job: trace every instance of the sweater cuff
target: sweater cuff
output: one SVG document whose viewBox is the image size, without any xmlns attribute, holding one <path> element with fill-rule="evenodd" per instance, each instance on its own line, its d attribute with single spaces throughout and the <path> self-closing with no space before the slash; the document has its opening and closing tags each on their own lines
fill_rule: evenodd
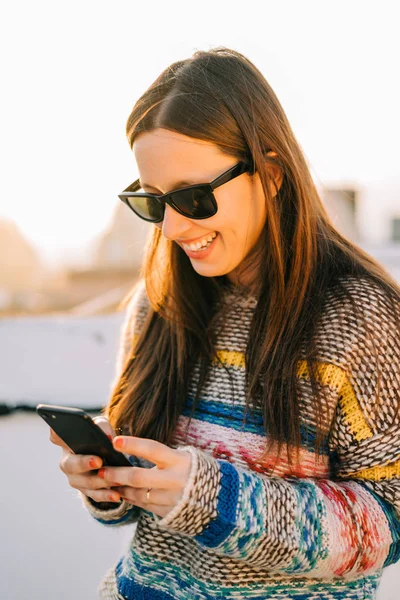
<svg viewBox="0 0 400 600">
<path fill-rule="evenodd" d="M 154 516 L 159 526 L 193 537 L 201 533 L 211 520 L 217 518 L 217 499 L 220 488 L 220 481 L 221 477 L 218 462 L 211 456 L 192 446 L 177 447 L 177 450 L 190 452 L 192 460 L 189 476 L 181 498 L 175 507 L 164 517 Z"/>
<path fill-rule="evenodd" d="M 116 524 L 124 522 L 128 517 L 133 506 L 124 500 L 119 503 L 96 503 L 86 495 L 79 491 L 78 493 L 84 506 L 95 519 L 102 523 L 109 524 Z M 104 507 L 100 508 L 102 504 Z M 106 506 L 109 504 L 109 507 Z"/>
</svg>

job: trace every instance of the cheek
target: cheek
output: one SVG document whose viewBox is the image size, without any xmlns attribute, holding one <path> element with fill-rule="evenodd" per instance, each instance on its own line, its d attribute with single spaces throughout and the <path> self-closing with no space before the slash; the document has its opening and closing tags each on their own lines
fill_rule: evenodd
<svg viewBox="0 0 400 600">
<path fill-rule="evenodd" d="M 223 198 L 219 204 L 218 212 L 209 223 L 210 229 L 214 229 L 220 232 L 224 236 L 235 239 L 235 241 L 240 240 L 251 242 L 253 238 L 263 226 L 263 221 L 265 217 L 264 212 L 257 204 L 254 199 L 243 194 L 236 197 L 231 197 Z"/>
<path fill-rule="evenodd" d="M 243 220 L 247 219 L 249 236 L 254 242 L 254 238 L 258 238 L 265 224 L 267 211 L 266 210 L 266 202 L 263 193 L 257 193 L 257 190 L 254 190 L 254 193 L 247 203 L 247 215 L 243 215 Z"/>
<path fill-rule="evenodd" d="M 218 211 L 216 215 L 209 220 L 210 229 L 214 229 L 222 234 L 230 232 L 236 234 L 246 227 L 249 215 L 249 204 L 243 196 L 239 195 L 220 194 L 218 198 Z"/>
<path fill-rule="evenodd" d="M 257 203 L 255 203 L 255 209 L 253 219 L 252 218 L 254 225 L 254 229 L 260 234 L 265 225 L 267 214 L 265 203 L 265 199 L 263 198 Z"/>
</svg>

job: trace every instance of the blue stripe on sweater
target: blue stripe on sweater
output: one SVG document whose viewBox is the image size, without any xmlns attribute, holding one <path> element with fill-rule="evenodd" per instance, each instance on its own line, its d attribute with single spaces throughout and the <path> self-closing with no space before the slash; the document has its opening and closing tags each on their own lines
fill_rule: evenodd
<svg viewBox="0 0 400 600">
<path fill-rule="evenodd" d="M 136 582 L 132 579 L 122 574 L 123 568 L 123 559 L 121 559 L 116 567 L 116 572 L 118 583 L 118 592 L 125 598 L 140 600 L 175 600 L 176 596 L 159 589 L 155 589 Z M 180 577 L 181 569 L 175 567 L 169 566 L 169 579 L 172 576 L 177 588 L 179 589 L 180 596 L 188 599 L 196 597 L 202 600 L 215 600 L 215 596 L 211 596 L 202 589 L 199 594 L 199 588 L 204 587 L 187 572 L 188 577 L 184 579 Z M 152 571 L 151 578 L 154 586 L 155 573 L 159 572 L 160 576 L 159 585 L 162 586 L 165 579 L 163 572 L 165 565 L 160 562 L 155 560 L 152 565 Z M 145 565 L 141 566 L 137 564 L 139 573 L 148 569 Z M 194 595 L 194 585 L 195 583 L 196 591 L 196 595 Z"/>
<path fill-rule="evenodd" d="M 189 565 L 184 568 L 169 564 L 167 568 L 168 573 L 167 580 L 174 583 L 174 588 L 179 590 L 179 598 L 187 600 L 196 598 L 196 600 L 213 600 L 224 597 L 248 597 L 254 600 L 264 600 L 268 597 L 281 598 L 289 598 L 288 593 L 293 600 L 309 600 L 311 593 L 321 592 L 321 582 L 314 584 L 310 583 L 304 593 L 299 589 L 293 589 L 293 582 L 289 582 L 291 593 L 283 582 L 282 587 L 275 581 L 262 587 L 259 591 L 259 595 L 255 595 L 255 588 L 250 585 L 231 585 L 227 587 L 201 581 L 191 575 Z M 131 598 L 137 600 L 176 600 L 177 596 L 156 588 L 165 586 L 165 573 L 166 565 L 154 558 L 147 557 L 146 562 L 142 563 L 141 558 L 134 552 L 132 556 L 138 573 L 144 577 L 139 578 L 142 584 L 123 574 L 123 557 L 116 566 L 116 573 L 118 584 L 118 592 L 125 598 Z M 375 591 L 381 576 L 381 572 L 364 578 L 347 581 L 328 581 L 322 582 L 324 587 L 324 598 L 329 596 L 338 600 L 353 597 L 352 592 L 358 597 L 361 590 Z M 143 584 L 147 580 L 149 585 Z"/>
<path fill-rule="evenodd" d="M 236 526 L 236 512 L 239 500 L 239 488 L 240 484 L 239 475 L 235 467 L 228 462 L 224 461 L 218 459 L 221 475 L 220 485 L 221 485 L 217 503 L 217 511 L 218 515 L 216 519 L 211 520 L 201 533 L 194 538 L 202 545 L 209 547 L 214 547 L 218 546 L 229 536 Z"/>
<path fill-rule="evenodd" d="M 264 428 L 262 412 L 258 409 L 253 412 L 247 412 L 245 424 L 243 426 L 244 410 L 244 406 L 238 406 L 228 405 L 218 401 L 200 399 L 197 404 L 193 417 L 200 421 L 214 424 L 238 431 L 260 435 L 264 437 L 266 433 Z M 302 447 L 315 452 L 316 438 L 316 428 L 308 424 L 301 424 L 300 430 Z M 185 417 L 190 417 L 194 400 L 192 397 L 188 397 L 182 413 Z M 324 455 L 329 453 L 328 438 L 325 436 L 322 450 Z"/>
<path fill-rule="evenodd" d="M 122 578 L 119 588 L 119 592 L 125 599 L 144 600 L 176 600 L 176 597 L 162 591 L 136 584 L 135 582 Z M 194 598 L 197 600 L 216 600 L 222 598 L 217 591 L 218 596 L 210 595 L 203 591 L 197 592 L 198 585 L 195 589 L 193 586 L 187 588 L 185 598 L 188 600 Z M 359 591 L 360 589 L 360 583 L 356 582 L 357 587 L 350 582 L 345 592 L 337 592 L 341 595 L 335 595 L 336 600 L 348 600 L 349 594 L 351 587 Z M 290 597 L 294 600 L 310 600 L 310 592 L 300 593 Z M 251 595 L 251 600 L 266 600 L 267 596 L 263 592 L 262 595 Z M 239 594 L 242 594 L 243 588 L 238 586 L 237 589 Z M 289 598 L 284 591 L 285 596 L 279 595 L 281 597 Z M 240 595 L 237 598 L 241 598 L 244 596 Z M 126 580 L 126 585 L 122 582 Z"/>
<path fill-rule="evenodd" d="M 147 587 L 138 584 L 130 578 L 125 576 L 122 574 L 123 566 L 123 559 L 120 559 L 115 570 L 118 583 L 118 592 L 125 598 L 135 598 L 135 600 L 174 600 L 173 596 L 167 593 Z"/>
</svg>

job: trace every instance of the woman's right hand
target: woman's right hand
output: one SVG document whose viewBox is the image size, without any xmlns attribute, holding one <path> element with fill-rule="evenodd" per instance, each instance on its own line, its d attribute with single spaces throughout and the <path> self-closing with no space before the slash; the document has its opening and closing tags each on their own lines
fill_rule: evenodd
<svg viewBox="0 0 400 600">
<path fill-rule="evenodd" d="M 62 448 L 62 455 L 59 464 L 60 469 L 67 477 L 69 485 L 73 488 L 78 490 L 96 502 L 119 502 L 121 498 L 120 494 L 109 487 L 105 487 L 104 479 L 98 476 L 98 470 L 102 465 L 102 460 L 99 456 L 89 455 L 74 454 L 61 438 L 50 428 L 50 441 Z M 112 439 L 115 435 L 115 433 L 105 416 L 100 416 L 93 419 L 96 424 Z"/>
</svg>

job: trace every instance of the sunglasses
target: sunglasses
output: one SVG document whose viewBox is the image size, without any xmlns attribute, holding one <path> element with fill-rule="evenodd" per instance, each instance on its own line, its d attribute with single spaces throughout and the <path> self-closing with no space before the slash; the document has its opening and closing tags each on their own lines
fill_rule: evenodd
<svg viewBox="0 0 400 600">
<path fill-rule="evenodd" d="M 244 162 L 240 162 L 209 183 L 203 183 L 189 186 L 160 195 L 136 191 L 142 188 L 138 179 L 117 196 L 140 218 L 150 222 L 157 223 L 163 221 L 166 203 L 180 214 L 191 219 L 206 219 L 216 214 L 218 209 L 217 203 L 213 192 L 216 188 L 230 181 L 244 173 L 252 170 L 252 165 Z"/>
</svg>

